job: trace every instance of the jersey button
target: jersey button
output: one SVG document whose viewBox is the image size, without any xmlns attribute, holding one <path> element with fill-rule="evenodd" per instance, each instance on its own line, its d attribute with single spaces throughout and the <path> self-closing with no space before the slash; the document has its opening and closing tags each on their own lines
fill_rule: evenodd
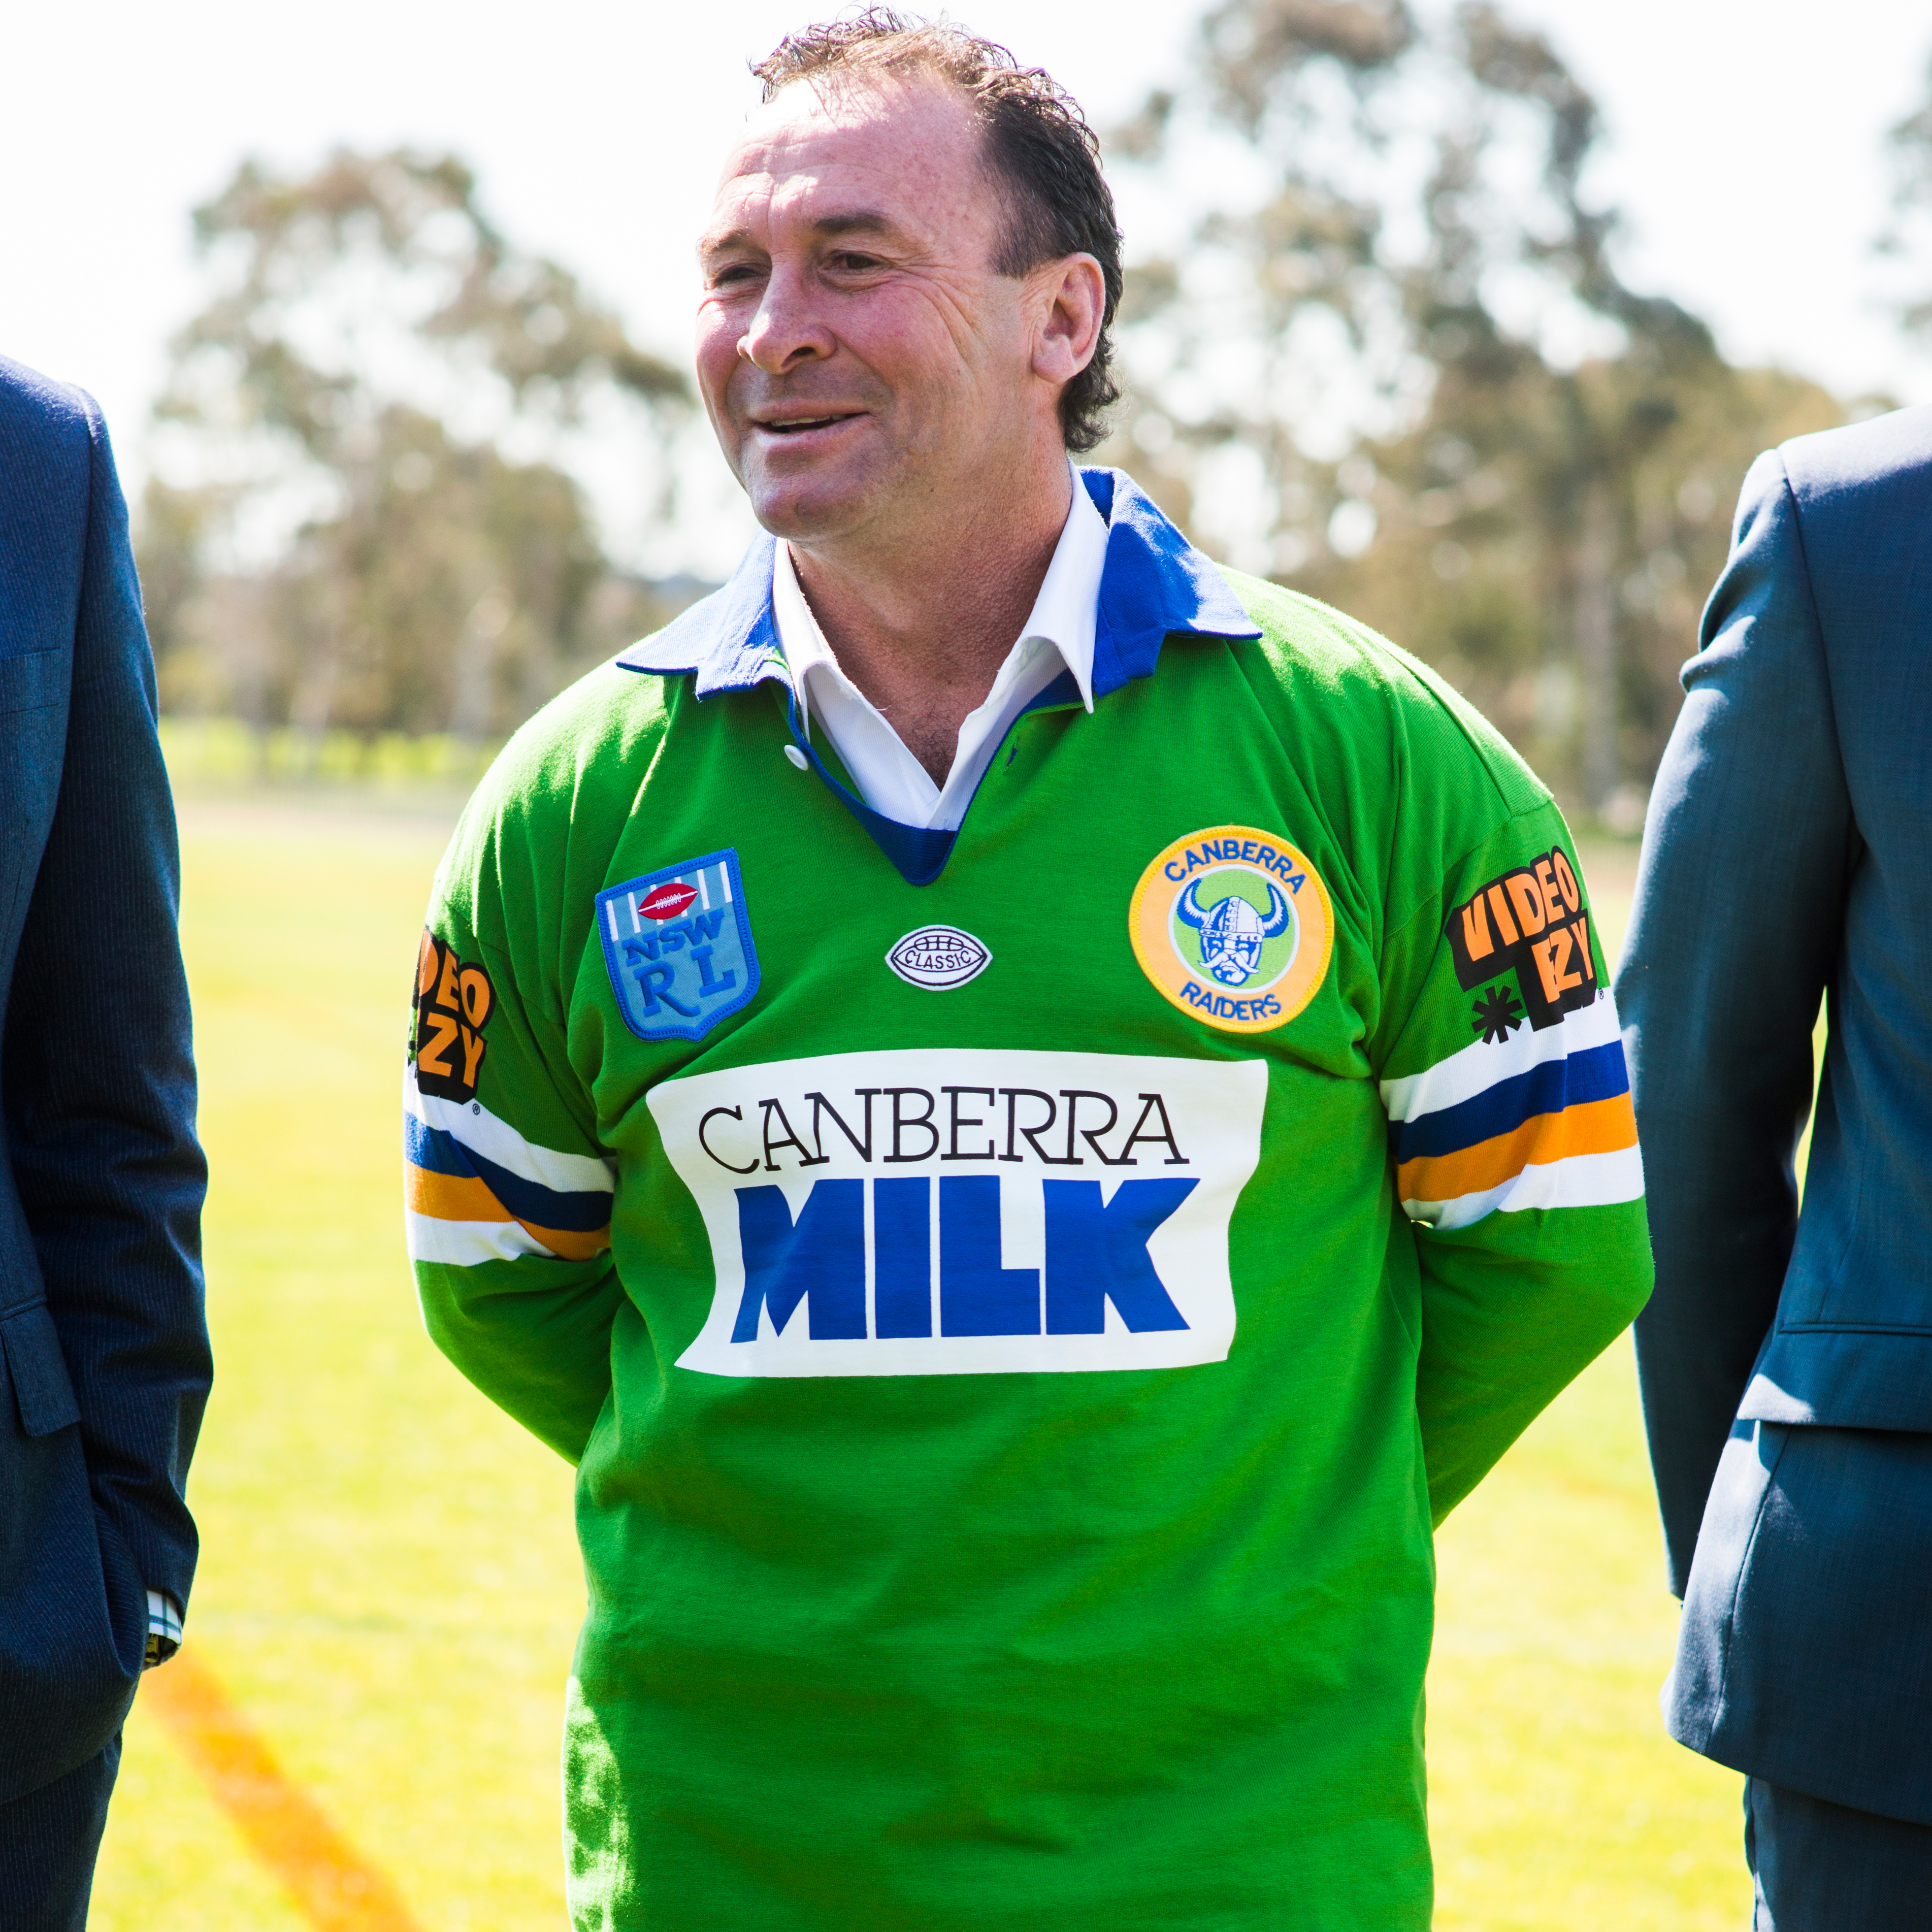
<svg viewBox="0 0 1932 1932">
<path fill-rule="evenodd" d="M 806 753 L 794 743 L 786 745 L 784 748 L 784 757 L 799 770 L 807 770 L 808 763 Z"/>
</svg>

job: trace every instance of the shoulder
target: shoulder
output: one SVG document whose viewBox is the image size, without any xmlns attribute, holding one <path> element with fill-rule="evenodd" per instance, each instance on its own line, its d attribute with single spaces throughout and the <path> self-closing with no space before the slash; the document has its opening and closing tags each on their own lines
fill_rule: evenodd
<svg viewBox="0 0 1932 1932">
<path fill-rule="evenodd" d="M 1224 568 L 1223 574 L 1262 634 L 1258 648 L 1269 682 L 1281 694 L 1298 735 L 1312 734 L 1329 744 L 1338 755 L 1387 754 L 1405 780 L 1466 790 L 1478 806 L 1492 800 L 1505 817 L 1538 808 L 1549 801 L 1547 791 L 1500 732 L 1431 668 L 1360 622 L 1302 593 Z"/>
<path fill-rule="evenodd" d="M 539 710 L 508 740 L 479 785 L 464 818 L 500 825 L 595 816 L 600 803 L 622 813 L 640 785 L 657 742 L 663 736 L 688 679 L 639 674 L 608 661 L 591 670 Z"/>
<path fill-rule="evenodd" d="M 1901 490 L 1921 494 L 1932 491 L 1932 406 L 1894 411 L 1866 421 L 1790 440 L 1778 447 L 1777 455 L 1801 506 L 1809 512 L 1848 499 L 1865 499 Z"/>
<path fill-rule="evenodd" d="M 688 698 L 689 679 L 636 674 L 609 662 L 590 672 L 540 710 L 508 741 L 478 785 L 458 823 L 439 876 L 438 898 L 489 926 L 526 917 L 602 871 L 644 794 L 672 716 Z"/>
<path fill-rule="evenodd" d="M 86 451 L 100 417 L 98 407 L 84 391 L 57 382 L 4 356 L 0 356 L 0 433 L 12 439 L 40 438 L 52 447 L 70 446 Z"/>
<path fill-rule="evenodd" d="M 1898 410 L 1867 421 L 1792 439 L 1760 458 L 1745 480 L 1738 508 L 1736 544 L 1801 536 L 1805 558 L 1814 572 L 1840 559 L 1866 572 L 1875 560 L 1869 544 L 1875 526 L 1885 525 L 1890 538 L 1920 550 L 1932 518 L 1932 406 Z"/>
<path fill-rule="evenodd" d="M 1233 661 L 1271 717 L 1287 767 L 1322 820 L 1382 931 L 1394 933 L 1420 916 L 1436 919 L 1444 886 L 1469 855 L 1484 850 L 1518 822 L 1540 826 L 1555 817 L 1549 794 L 1499 732 L 1432 670 L 1366 626 L 1304 595 L 1228 571 L 1228 583 L 1262 634 L 1257 644 L 1234 644 Z"/>
<path fill-rule="evenodd" d="M 1734 525 L 1731 564 L 1706 616 L 1705 636 L 1759 584 L 1789 584 L 1798 586 L 1814 605 L 1827 632 L 1888 626 L 1917 602 L 1916 586 L 1932 564 L 1932 406 L 1896 411 L 1868 421 L 1791 440 L 1760 457 L 1744 481 Z"/>
<path fill-rule="evenodd" d="M 0 488 L 8 482 L 26 499 L 20 508 L 38 512 L 33 522 L 44 518 L 50 505 L 70 498 L 76 506 L 84 504 L 94 447 L 100 436 L 99 410 L 85 392 L 54 381 L 20 364 L 0 356 Z M 18 527 L 28 519 L 24 515 L 8 519 Z"/>
</svg>

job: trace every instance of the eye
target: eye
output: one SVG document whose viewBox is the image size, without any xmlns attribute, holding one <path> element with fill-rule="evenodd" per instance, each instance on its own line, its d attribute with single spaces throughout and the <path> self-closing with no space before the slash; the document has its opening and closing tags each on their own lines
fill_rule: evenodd
<svg viewBox="0 0 1932 1932">
<path fill-rule="evenodd" d="M 714 268 L 710 276 L 710 285 L 715 289 L 724 289 L 742 286 L 758 278 L 760 272 L 755 265 L 748 262 L 736 262 L 725 264 Z"/>
<path fill-rule="evenodd" d="M 863 273 L 876 270 L 886 266 L 880 259 L 859 251 L 848 250 L 838 252 L 830 258 L 830 266 L 835 269 L 850 273 Z"/>
</svg>

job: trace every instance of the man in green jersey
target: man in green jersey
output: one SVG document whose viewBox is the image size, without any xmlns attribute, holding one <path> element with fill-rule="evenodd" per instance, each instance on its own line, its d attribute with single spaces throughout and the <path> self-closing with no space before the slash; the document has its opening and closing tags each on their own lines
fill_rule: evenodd
<svg viewBox="0 0 1932 1932">
<path fill-rule="evenodd" d="M 1643 1302 L 1650 1276 L 1631 1110 L 1603 956 L 1568 833 L 1544 791 L 1494 732 L 1424 668 L 1345 617 L 1208 562 L 1121 473 L 1069 464 L 1100 438 L 1119 245 L 1091 135 L 1068 98 L 986 42 L 876 14 L 789 38 L 760 69 L 767 98 L 728 163 L 702 248 L 698 373 L 715 428 L 765 532 L 724 589 L 548 706 L 508 748 L 470 806 L 440 875 L 421 954 L 406 1104 L 412 1251 L 430 1333 L 478 1386 L 573 1462 L 590 1601 L 568 1694 L 566 1771 L 569 1898 L 577 1925 L 686 1932 L 1420 1930 L 1431 1911 L 1420 1732 L 1432 1600 L 1432 1527 Z"/>
</svg>

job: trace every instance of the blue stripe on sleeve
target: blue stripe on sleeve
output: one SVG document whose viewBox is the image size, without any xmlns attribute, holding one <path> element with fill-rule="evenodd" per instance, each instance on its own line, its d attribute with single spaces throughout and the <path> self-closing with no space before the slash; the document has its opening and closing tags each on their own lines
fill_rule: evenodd
<svg viewBox="0 0 1932 1932">
<path fill-rule="evenodd" d="M 405 1153 L 411 1163 L 430 1172 L 482 1180 L 507 1211 L 519 1220 L 562 1232 L 594 1233 L 605 1228 L 610 1222 L 612 1195 L 602 1190 L 560 1192 L 503 1168 L 461 1143 L 446 1131 L 430 1127 L 412 1114 L 404 1115 Z"/>
<path fill-rule="evenodd" d="M 1408 1122 L 1390 1122 L 1390 1145 L 1397 1165 L 1409 1160 L 1443 1156 L 1510 1132 L 1537 1115 L 1558 1112 L 1570 1106 L 1610 1098 L 1629 1091 L 1628 1076 L 1620 1040 L 1611 1042 L 1539 1064 L 1525 1072 L 1503 1080 L 1468 1100 Z"/>
</svg>

